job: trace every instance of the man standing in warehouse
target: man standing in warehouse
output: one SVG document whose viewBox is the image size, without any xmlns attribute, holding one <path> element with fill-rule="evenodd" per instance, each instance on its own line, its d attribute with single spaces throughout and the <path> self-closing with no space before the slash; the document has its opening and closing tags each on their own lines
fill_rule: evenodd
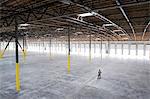
<svg viewBox="0 0 150 99">
<path fill-rule="evenodd" d="M 98 78 L 96 79 L 101 79 L 101 73 L 102 73 L 100 69 L 99 68 L 98 74 Z"/>
</svg>

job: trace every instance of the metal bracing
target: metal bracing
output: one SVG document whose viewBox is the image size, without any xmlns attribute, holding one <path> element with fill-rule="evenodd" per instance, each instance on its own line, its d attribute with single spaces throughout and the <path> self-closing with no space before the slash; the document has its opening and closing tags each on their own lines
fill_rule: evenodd
<svg viewBox="0 0 150 99">
<path fill-rule="evenodd" d="M 144 39 L 144 37 L 148 28 L 150 24 L 150 21 L 149 21 L 144 30 L 143 34 L 142 35 L 142 40 L 141 38 L 142 42 Z"/>
<path fill-rule="evenodd" d="M 11 26 L 9 25 L 13 25 L 15 24 L 14 20 L 15 22 L 15 16 L 17 16 L 19 21 L 18 20 L 18 24 L 23 23 L 38 21 L 41 21 L 41 19 L 45 19 L 45 17 L 48 18 L 57 18 L 71 15 L 75 15 L 78 14 L 73 12 L 69 14 L 66 14 L 67 9 L 66 11 L 66 9 L 57 8 L 57 10 L 53 9 L 51 9 L 53 13 L 53 14 L 48 13 L 48 11 L 49 5 L 53 2 L 48 2 L 50 3 L 46 3 L 39 5 L 41 6 L 37 6 L 33 7 L 33 6 L 25 8 L 24 10 L 13 12 L 14 13 L 7 15 L 9 16 L 1 17 L 0 19 L 2 23 L 3 26 L 6 27 Z M 72 5 L 67 5 L 70 6 Z"/>
<path fill-rule="evenodd" d="M 60 14 L 59 12 L 54 10 L 55 9 L 50 9 L 55 11 L 52 12 L 57 14 L 53 14 L 53 15 L 49 13 L 45 13 L 47 12 L 47 9 L 48 5 L 54 2 L 59 1 L 59 2 L 63 1 L 67 1 L 67 2 L 71 0 L 60 0 L 62 1 L 57 0 L 53 0 L 53 1 L 41 4 L 41 5 L 36 6 L 30 5 L 32 6 L 22 8 L 22 10 L 20 11 L 14 11 L 13 9 L 12 14 L 9 15 L 5 17 L 2 17 L 0 20 L 3 20 L 3 23 L 7 26 L 9 26 L 12 21 L 14 20 L 15 16 L 18 16 L 20 20 L 24 21 L 24 23 L 29 22 L 30 20 L 34 21 L 33 20 L 32 18 L 31 20 L 31 15 L 35 15 L 34 16 L 38 18 L 36 19 L 34 19 L 35 22 L 37 19 L 40 20 L 40 18 L 45 20 L 46 19 L 41 17 L 41 16 L 46 15 L 50 16 L 52 18 L 66 17 L 65 16 L 75 15 L 79 13 L 75 13 L 67 14 L 63 12 L 66 12 L 66 10 L 63 10 L 62 12 L 62 8 Z M 121 7 L 128 7 L 137 5 L 141 5 L 149 3 L 149 1 L 145 1 L 143 2 L 133 3 L 121 5 L 117 6 L 119 5 L 104 8 L 92 10 L 95 12 L 107 10 L 114 9 Z M 6 12 L 10 12 L 10 10 L 9 10 Z M 71 6 L 73 5 L 69 5 L 67 6 Z M 43 9 L 41 10 L 38 9 Z M 70 4 L 69 2 L 68 4 Z"/>
<path fill-rule="evenodd" d="M 24 58 L 25 56 L 24 46 L 23 48 L 20 43 L 18 42 L 20 41 L 17 42 L 23 53 Z"/>
<path fill-rule="evenodd" d="M 31 22 L 35 20 L 37 20 L 37 21 L 41 19 L 43 19 L 41 18 L 45 15 L 47 15 L 46 12 L 48 8 L 48 6 L 46 5 L 42 5 L 40 6 L 32 7 L 32 6 L 22 10 L 21 12 L 16 12 L 11 16 L 18 15 L 19 15 L 19 19 L 22 20 L 23 23 L 29 22 L 30 21 Z M 52 18 L 57 17 L 57 15 L 60 16 L 64 16 L 60 13 L 63 12 L 65 12 L 61 10 L 61 12 L 54 11 L 52 12 L 57 13 L 56 16 L 52 16 Z M 7 17 L 1 19 L 5 19 L 6 22 L 3 23 L 11 23 L 12 22 L 13 24 L 13 19 L 15 18 L 10 18 L 11 20 L 12 21 L 8 22 L 10 20 L 7 20 L 7 19 L 8 15 Z M 33 15 L 35 19 L 32 19 L 31 15 Z M 38 9 L 42 9 L 39 13 Z M 9 24 L 5 25 L 7 26 L 11 25 Z M 63 13 L 64 15 L 66 14 L 64 13 Z M 75 12 L 74 15 L 76 15 Z M 77 5 L 79 6 L 78 3 Z M 70 6 L 72 5 L 67 5 Z M 68 16 L 67 13 L 66 15 Z"/>
<path fill-rule="evenodd" d="M 127 37 L 129 37 L 130 39 L 130 37 L 126 32 L 126 31 L 116 24 L 110 20 L 100 14 L 94 12 L 94 11 L 87 7 L 83 5 L 78 4 L 73 2 L 70 2 L 80 7 L 85 9 L 85 10 L 89 12 L 94 13 L 94 16 L 100 18 L 100 20 L 102 20 L 110 23 L 117 28 L 121 30 L 122 30 L 123 33 L 127 35 Z M 71 0 L 69 0 L 69 1 L 70 1 Z"/>
<path fill-rule="evenodd" d="M 139 10 L 145 13 L 145 11 L 144 10 L 149 8 L 146 7 L 150 2 L 145 0 L 146 1 L 132 2 L 127 3 L 123 1 L 121 2 L 124 2 L 120 5 L 115 5 L 111 4 L 111 3 L 116 3 L 113 1 L 110 2 L 110 5 L 108 6 L 101 7 L 96 4 L 97 1 L 90 0 L 86 1 L 78 0 L 46 0 L 35 2 L 36 1 L 31 1 L 29 4 L 21 6 L 17 6 L 21 3 L 27 2 L 19 0 L 18 3 L 15 3 L 15 1 L 11 1 L 9 2 L 16 5 L 11 5 L 13 6 L 12 9 L 10 9 L 4 5 L 5 6 L 0 7 L 1 11 L 0 26 L 0 34 L 3 32 L 8 32 L 15 31 L 15 19 L 16 15 L 18 19 L 18 24 L 26 23 L 31 24 L 36 24 L 35 27 L 36 28 L 31 28 L 28 30 L 26 30 L 35 34 L 32 36 L 37 35 L 43 36 L 46 31 L 48 32 L 50 29 L 48 28 L 55 28 L 55 29 L 61 26 L 64 28 L 68 26 L 75 26 L 76 23 L 72 24 L 63 20 L 61 20 L 67 17 L 77 17 L 78 14 L 90 12 L 93 13 L 94 11 L 94 16 L 96 17 L 94 20 L 98 18 L 98 19 L 103 20 L 104 23 L 110 23 L 112 24 L 119 29 L 121 29 L 123 33 L 127 37 L 131 40 L 129 35 L 128 35 L 126 31 L 130 30 L 130 29 L 126 29 L 126 26 L 122 25 L 120 19 L 114 18 L 108 16 L 119 16 L 120 13 L 117 12 L 117 8 L 121 8 L 126 7 L 128 8 L 133 7 L 135 10 L 137 5 L 138 6 L 141 7 L 141 5 L 144 7 Z M 111 39 L 114 40 L 122 40 L 122 39 L 124 36 L 119 37 L 118 33 L 116 33 L 110 30 L 104 32 L 110 34 Z M 44 23 L 48 20 L 49 20 L 53 21 L 50 23 L 55 23 L 56 21 L 56 24 L 50 24 Z M 44 33 L 35 33 L 36 30 L 37 31 L 44 32 Z M 118 22 L 116 22 L 118 25 L 115 24 L 114 25 L 115 20 L 118 20 Z M 135 15 L 132 16 L 142 17 L 141 18 L 144 16 L 139 16 L 135 14 Z M 148 17 L 149 17 L 147 14 L 144 18 L 144 19 Z M 120 26 L 117 26 L 120 25 L 124 27 L 125 28 L 121 28 Z M 60 22 L 62 25 L 57 26 Z M 101 1 L 99 2 L 105 3 L 105 1 Z M 114 14 L 110 12 L 110 11 L 114 11 Z M 131 10 L 129 9 L 129 12 L 133 10 L 131 8 Z M 131 29 L 134 33 L 135 31 L 131 28 Z M 88 28 L 87 25 L 83 25 L 87 27 L 86 29 Z M 108 12 L 110 14 L 107 14 L 107 10 Z M 102 11 L 103 15 L 99 13 L 101 13 Z M 84 4 L 85 1 L 87 4 Z M 125 18 L 122 20 L 125 21 Z M 47 27 L 47 30 L 44 29 Z M 144 37 L 143 35 L 143 39 L 145 40 Z M 87 5 L 88 4 L 89 4 L 88 8 Z M 130 19 L 131 20 L 133 17 L 130 18 Z M 101 22 L 98 23 L 101 24 Z M 143 33 L 144 35 L 146 34 L 144 33 Z M 31 34 L 30 34 L 28 35 L 33 35 Z M 39 25 L 37 24 L 40 23 Z M 44 24 L 46 25 L 41 25 Z M 137 30 L 136 31 L 138 34 Z"/>
<path fill-rule="evenodd" d="M 123 31 L 121 32 L 123 33 L 130 39 L 132 38 L 127 34 L 125 30 L 113 22 L 102 15 L 98 13 L 96 13 L 89 8 L 83 5 L 77 4 L 75 5 L 77 5 L 84 8 L 85 10 L 89 12 L 94 13 L 94 16 L 100 19 L 101 20 L 105 21 L 110 23 L 119 30 Z M 113 34 L 115 33 L 113 32 L 112 32 Z"/>
<path fill-rule="evenodd" d="M 101 31 L 101 33 L 104 33 L 101 35 L 107 35 L 108 36 L 109 34 L 109 38 L 112 40 L 113 40 L 112 37 L 116 38 L 117 40 L 118 38 L 111 34 L 106 33 L 101 30 L 107 31 L 105 32 L 109 31 L 109 29 L 103 28 L 99 26 L 96 26 L 90 23 L 76 19 L 76 18 L 67 17 L 67 19 L 66 20 L 71 22 L 85 26 L 85 27 L 94 29 L 96 31 Z M 110 31 L 110 32 L 114 33 L 111 31 Z M 119 34 L 118 36 L 120 37 Z M 99 29 L 100 29 L 100 30 L 99 30 Z"/>
<path fill-rule="evenodd" d="M 107 7 L 102 8 L 93 10 L 96 12 L 101 11 L 103 11 L 115 9 L 121 7 L 128 7 L 135 6 L 142 5 L 150 3 L 150 1 L 144 1 L 142 2 L 132 3 L 126 4 L 118 5 Z"/>
<path fill-rule="evenodd" d="M 116 2 L 119 7 L 119 8 L 121 11 L 123 15 L 127 21 L 131 29 L 134 36 L 135 41 L 136 40 L 136 36 L 135 31 L 132 24 L 129 19 L 123 8 L 119 5 L 121 5 L 119 1 L 117 0 L 116 1 Z"/>
<path fill-rule="evenodd" d="M 2 58 L 6 50 L 9 45 L 9 44 L 13 38 L 14 37 L 11 37 L 6 46 L 4 49 L 5 50 L 1 53 L 0 54 L 0 58 Z M 1 45 L 0 44 L 0 46 L 1 46 Z"/>
</svg>

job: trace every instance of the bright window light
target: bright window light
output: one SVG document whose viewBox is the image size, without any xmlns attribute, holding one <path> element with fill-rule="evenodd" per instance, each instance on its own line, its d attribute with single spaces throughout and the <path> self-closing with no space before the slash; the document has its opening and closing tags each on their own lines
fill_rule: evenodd
<svg viewBox="0 0 150 99">
<path fill-rule="evenodd" d="M 142 44 L 137 44 L 137 48 L 136 49 L 136 45 L 130 45 L 130 49 L 129 46 L 129 44 L 122 44 L 124 45 L 118 43 L 115 44 L 111 43 L 110 46 L 110 53 L 108 54 L 106 53 L 107 47 L 106 49 L 106 44 L 103 43 L 102 46 L 102 54 L 101 51 L 101 43 L 92 43 L 91 46 L 91 56 L 92 58 L 97 57 L 101 57 L 101 53 L 103 57 L 104 58 L 108 56 L 108 55 L 112 57 L 128 59 L 143 59 L 149 60 L 150 58 L 150 53 L 149 48 L 150 50 L 150 45 L 146 45 L 144 51 L 144 45 Z M 66 55 L 68 51 L 68 45 L 62 42 L 52 42 L 51 47 L 51 49 L 49 45 L 49 41 L 45 41 L 43 46 L 39 46 L 43 44 L 43 42 L 39 41 L 42 39 L 39 39 L 38 42 L 30 42 L 28 45 L 28 46 L 27 50 L 31 52 L 43 53 L 44 55 L 44 53 L 48 55 L 49 52 L 50 54 L 50 48 L 52 54 L 61 54 Z M 79 55 L 89 57 L 89 51 L 90 51 L 89 47 L 89 43 L 75 42 L 77 43 L 71 43 L 71 55 Z M 9 49 L 10 50 L 15 50 L 14 47 L 15 46 L 13 42 L 10 42 Z M 8 42 L 4 42 L 4 45 L 2 43 L 2 47 L 6 47 L 5 46 L 7 43 Z M 21 51 L 20 47 L 19 50 Z"/>
</svg>

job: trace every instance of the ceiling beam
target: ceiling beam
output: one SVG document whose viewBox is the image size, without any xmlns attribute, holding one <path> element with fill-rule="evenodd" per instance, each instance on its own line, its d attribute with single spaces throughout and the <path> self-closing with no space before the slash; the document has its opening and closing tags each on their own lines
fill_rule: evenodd
<svg viewBox="0 0 150 99">
<path fill-rule="evenodd" d="M 147 30 L 150 24 L 150 21 L 149 21 L 145 28 L 143 33 L 141 41 L 142 40 L 143 40 Z"/>
<path fill-rule="evenodd" d="M 126 13 L 122 7 L 119 5 L 121 5 L 119 1 L 117 0 L 116 1 L 117 5 L 118 5 L 120 10 L 128 23 L 131 29 L 134 36 L 135 41 L 136 40 L 136 36 L 135 31 L 132 24 L 131 23 Z"/>
<path fill-rule="evenodd" d="M 99 12 L 97 11 L 102 11 L 115 9 L 121 7 L 128 7 L 141 5 L 148 4 L 150 3 L 150 1 L 141 1 L 143 2 L 132 3 L 119 5 L 107 7 L 96 9 L 93 11 Z"/>
<path fill-rule="evenodd" d="M 91 13 L 94 13 L 94 16 L 100 19 L 100 20 L 104 20 L 103 21 L 111 23 L 113 26 L 120 30 L 122 30 L 122 33 L 126 35 L 129 39 L 131 39 L 129 35 L 127 34 L 125 30 L 110 20 L 108 19 L 104 16 L 98 13 L 97 13 L 88 7 L 85 6 L 77 3 L 76 2 L 72 2 L 72 0 L 61 0 L 61 3 L 63 1 L 64 2 L 67 4 L 72 4 L 80 7 L 81 8 L 85 9 L 85 11 L 87 11 Z M 67 2 L 68 3 L 66 3 L 66 2 Z"/>
</svg>

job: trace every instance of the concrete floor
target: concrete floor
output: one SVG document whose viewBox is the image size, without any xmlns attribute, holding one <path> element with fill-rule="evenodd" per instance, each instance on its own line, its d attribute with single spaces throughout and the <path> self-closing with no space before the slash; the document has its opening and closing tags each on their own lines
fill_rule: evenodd
<svg viewBox="0 0 150 99">
<path fill-rule="evenodd" d="M 117 58 L 105 57 L 101 66 L 102 72 L 102 79 L 97 81 L 97 73 L 100 66 L 100 58 L 93 58 L 90 64 L 87 57 L 75 56 L 71 56 L 71 72 L 69 75 L 67 72 L 67 56 L 63 55 L 54 55 L 50 58 L 48 55 L 44 54 L 29 53 L 25 61 L 23 61 L 22 56 L 20 56 L 21 76 L 21 90 L 19 94 L 16 93 L 15 88 L 15 59 L 13 55 L 9 52 L 4 58 L 0 60 L 0 99 L 150 99 L 150 61 L 146 60 L 132 59 Z"/>
</svg>

